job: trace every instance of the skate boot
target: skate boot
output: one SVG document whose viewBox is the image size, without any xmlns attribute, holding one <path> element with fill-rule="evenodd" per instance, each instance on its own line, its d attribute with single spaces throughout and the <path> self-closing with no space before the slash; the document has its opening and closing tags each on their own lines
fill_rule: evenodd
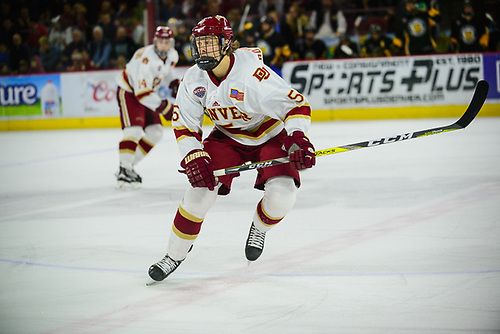
<svg viewBox="0 0 500 334">
<path fill-rule="evenodd" d="M 263 252 L 265 237 L 266 232 L 262 232 L 256 228 L 253 222 L 252 223 L 246 243 L 245 251 L 246 257 L 249 261 L 254 261 L 258 259 Z"/>
<path fill-rule="evenodd" d="M 151 279 L 158 282 L 163 280 L 169 276 L 169 275 L 175 271 L 182 262 L 182 260 L 176 261 L 171 258 L 167 254 L 164 258 L 150 267 L 148 272 Z"/>
<path fill-rule="evenodd" d="M 132 169 L 127 169 L 123 167 L 120 166 L 120 167 L 119 171 L 115 174 L 117 178 L 117 188 L 138 188 L 140 187 L 142 182 L 142 178 Z"/>
</svg>

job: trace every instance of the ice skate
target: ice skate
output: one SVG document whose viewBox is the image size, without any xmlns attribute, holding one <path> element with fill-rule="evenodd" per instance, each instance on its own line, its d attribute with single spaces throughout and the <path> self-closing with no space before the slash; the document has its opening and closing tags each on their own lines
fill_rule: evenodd
<svg viewBox="0 0 500 334">
<path fill-rule="evenodd" d="M 127 169 L 123 167 L 122 168 L 121 165 L 119 170 L 115 175 L 117 178 L 117 188 L 131 188 L 136 189 L 140 187 L 142 183 L 142 178 L 132 169 Z"/>
<path fill-rule="evenodd" d="M 148 273 L 151 279 L 152 280 L 146 284 L 150 285 L 156 282 L 162 281 L 175 271 L 182 262 L 182 260 L 176 261 L 171 258 L 167 254 L 164 258 L 150 267 Z"/>
<path fill-rule="evenodd" d="M 246 243 L 245 252 L 247 260 L 254 261 L 258 259 L 263 252 L 265 237 L 266 232 L 262 232 L 256 228 L 253 222 L 252 223 L 248 236 Z"/>
</svg>

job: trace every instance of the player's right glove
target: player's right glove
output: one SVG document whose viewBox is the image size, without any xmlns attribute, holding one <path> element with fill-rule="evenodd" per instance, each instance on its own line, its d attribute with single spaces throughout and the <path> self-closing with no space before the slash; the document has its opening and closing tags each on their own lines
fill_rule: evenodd
<svg viewBox="0 0 500 334">
<path fill-rule="evenodd" d="M 160 105 L 156 110 L 156 112 L 158 112 L 162 114 L 167 121 L 171 121 L 173 112 L 173 104 L 168 100 L 166 99 L 162 101 Z"/>
<path fill-rule="evenodd" d="M 300 170 L 310 168 L 315 165 L 315 152 L 314 148 L 312 144 L 302 131 L 295 131 L 285 139 L 283 146 L 284 149 L 288 152 L 292 169 L 296 170 Z"/>
<path fill-rule="evenodd" d="M 214 172 L 210 155 L 206 151 L 199 149 L 195 149 L 188 153 L 181 163 L 181 167 L 184 168 L 184 171 L 180 171 L 186 174 L 190 182 L 193 187 L 205 187 L 210 190 L 214 190 L 217 183 L 216 179 L 213 172 Z"/>
</svg>

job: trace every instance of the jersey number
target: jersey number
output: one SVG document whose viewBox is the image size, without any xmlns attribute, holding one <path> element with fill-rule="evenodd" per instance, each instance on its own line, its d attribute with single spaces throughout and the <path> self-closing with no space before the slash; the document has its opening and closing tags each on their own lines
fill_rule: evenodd
<svg viewBox="0 0 500 334">
<path fill-rule="evenodd" d="M 292 100 L 294 100 L 298 103 L 302 103 L 305 99 L 304 96 L 297 92 L 291 89 L 287 96 L 289 98 Z M 294 94 L 295 92 L 295 96 Z"/>
</svg>

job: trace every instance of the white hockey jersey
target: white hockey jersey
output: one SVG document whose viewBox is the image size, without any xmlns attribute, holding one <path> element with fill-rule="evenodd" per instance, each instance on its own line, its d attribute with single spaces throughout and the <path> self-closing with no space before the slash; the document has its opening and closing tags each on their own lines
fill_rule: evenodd
<svg viewBox="0 0 500 334">
<path fill-rule="evenodd" d="M 187 70 L 181 82 L 174 107 L 173 126 L 181 155 L 184 156 L 194 149 L 202 149 L 202 125 L 204 114 L 208 116 L 219 130 L 237 142 L 249 146 L 256 146 L 264 143 L 281 132 L 284 127 L 289 134 L 297 130 L 306 133 L 311 121 L 311 111 L 307 99 L 301 94 L 292 88 L 279 76 L 263 63 L 263 58 L 261 50 L 257 48 L 239 48 L 230 57 L 231 62 L 229 70 L 225 77 L 219 82 L 211 72 L 200 70 L 196 65 Z"/>
<path fill-rule="evenodd" d="M 118 86 L 125 90 L 134 94 L 141 104 L 153 110 L 160 106 L 162 100 L 158 93 L 159 87 L 163 80 L 168 84 L 175 79 L 172 68 L 175 67 L 179 59 L 177 51 L 172 46 L 169 50 L 165 62 L 158 56 L 154 50 L 154 45 L 149 45 L 137 50 L 132 58 L 127 64 L 125 69 L 116 79 Z"/>
</svg>

